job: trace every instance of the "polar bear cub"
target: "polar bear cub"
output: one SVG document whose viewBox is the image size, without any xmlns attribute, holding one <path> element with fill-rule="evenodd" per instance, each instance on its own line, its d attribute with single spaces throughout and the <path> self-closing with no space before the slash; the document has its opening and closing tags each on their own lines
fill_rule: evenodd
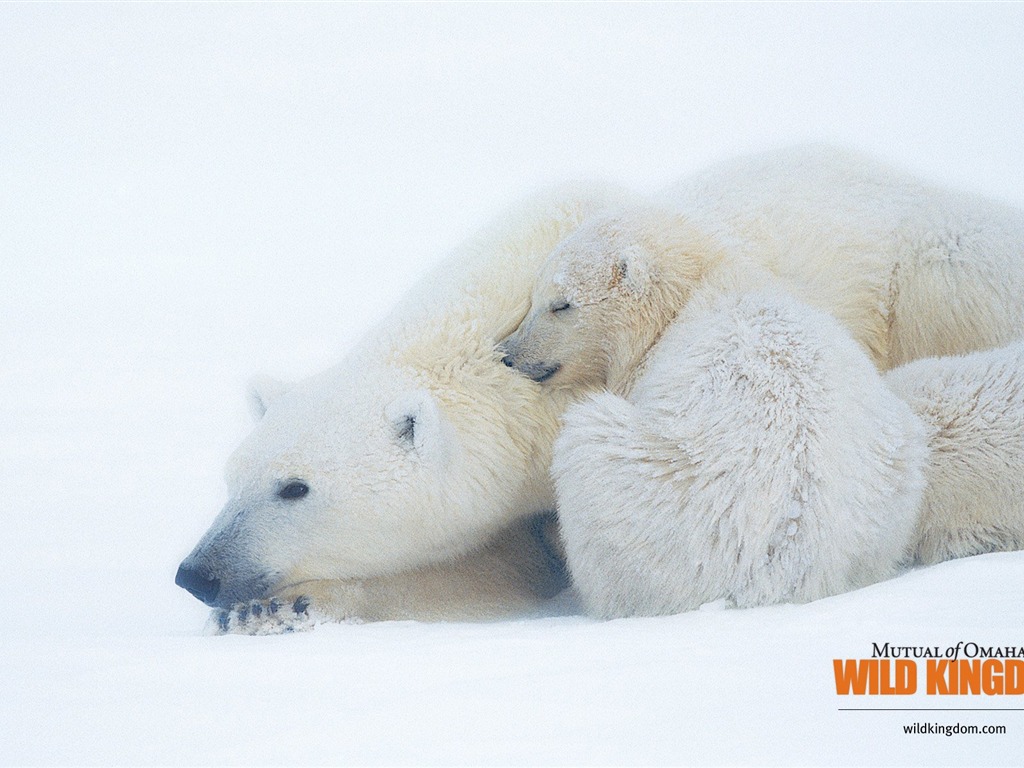
<svg viewBox="0 0 1024 768">
<path fill-rule="evenodd" d="M 555 389 L 577 393 L 607 386 L 617 391 L 619 383 L 630 379 L 642 358 L 710 270 L 725 259 L 725 249 L 681 216 L 660 208 L 638 208 L 593 218 L 560 243 L 545 260 L 534 285 L 530 312 L 515 332 L 503 341 L 504 362 L 539 383 L 551 382 Z"/>
<path fill-rule="evenodd" d="M 927 458 L 927 438 L 924 423 L 885 385 L 866 354 L 835 319 L 774 289 L 723 295 L 701 317 L 672 324 L 653 350 L 647 369 L 628 400 L 606 392 L 588 397 L 567 410 L 552 462 L 569 571 L 589 613 L 603 617 L 677 613 L 723 598 L 741 607 L 817 599 L 888 578 L 906 561 L 917 521 Z"/>
<path fill-rule="evenodd" d="M 957 357 L 923 359 L 886 373 L 886 383 L 909 405 L 927 426 L 930 458 L 926 473 L 927 487 L 922 504 L 914 550 L 916 561 L 927 564 L 963 556 L 1024 548 L 1024 341 L 1001 348 Z"/>
</svg>

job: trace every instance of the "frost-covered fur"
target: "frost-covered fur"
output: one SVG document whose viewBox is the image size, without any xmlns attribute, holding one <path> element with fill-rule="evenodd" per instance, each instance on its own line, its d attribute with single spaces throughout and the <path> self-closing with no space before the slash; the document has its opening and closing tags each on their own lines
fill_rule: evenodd
<svg viewBox="0 0 1024 768">
<path fill-rule="evenodd" d="M 529 313 L 517 331 L 503 342 L 507 363 L 535 380 L 579 393 L 605 387 L 621 394 L 628 392 L 646 353 L 667 324 L 721 268 L 783 283 L 796 297 L 835 316 L 861 344 L 882 371 L 922 357 L 957 354 L 1003 345 L 1024 335 L 1024 213 L 974 195 L 934 187 L 858 154 L 820 146 L 804 146 L 726 162 L 664 191 L 642 207 L 600 215 L 575 231 L 553 251 L 540 272 Z"/>
<path fill-rule="evenodd" d="M 590 613 L 604 617 L 676 613 L 724 598 L 739 606 L 813 600 L 890 577 L 906 557 L 915 527 L 927 450 L 924 426 L 905 403 L 888 391 L 866 354 L 834 319 L 775 290 L 723 295 L 699 318 L 674 323 L 656 346 L 647 370 L 628 401 L 610 393 L 595 394 L 567 410 L 553 463 L 563 537 L 572 578 Z"/>
<path fill-rule="evenodd" d="M 964 356 L 921 360 L 899 368 L 885 375 L 890 388 L 905 400 L 927 426 L 930 449 L 926 490 L 922 505 L 915 549 L 916 559 L 923 564 L 988 552 L 1024 549 L 1024 343 L 1019 342 L 1002 348 Z"/>
<path fill-rule="evenodd" d="M 643 207 L 624 212 L 611 213 L 592 219 L 558 245 L 541 268 L 532 297 L 530 313 L 516 332 L 502 342 L 506 363 L 540 383 L 551 381 L 551 389 L 579 392 L 608 385 L 618 390 L 621 382 L 631 379 L 643 356 L 708 273 L 726 256 L 719 244 L 693 226 L 684 217 L 662 209 Z"/>
<path fill-rule="evenodd" d="M 557 243 L 611 202 L 621 205 L 625 195 L 616 189 L 574 187 L 556 191 L 511 212 L 449 259 L 336 367 L 290 386 L 260 381 L 252 401 L 259 422 L 232 457 L 226 470 L 229 502 L 180 569 L 177 581 L 214 607 L 231 610 L 255 600 L 311 598 L 311 609 L 332 618 L 487 617 L 548 596 L 560 576 L 541 547 L 510 547 L 503 542 L 531 515 L 554 507 L 554 493 L 549 474 L 550 452 L 564 403 L 502 365 L 494 345 L 523 319 L 538 266 Z"/>
</svg>

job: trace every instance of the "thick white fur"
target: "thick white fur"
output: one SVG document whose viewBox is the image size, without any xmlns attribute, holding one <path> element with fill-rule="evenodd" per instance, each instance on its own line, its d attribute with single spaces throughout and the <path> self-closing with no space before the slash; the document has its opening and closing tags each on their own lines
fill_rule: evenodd
<svg viewBox="0 0 1024 768">
<path fill-rule="evenodd" d="M 957 354 L 1004 345 L 1024 335 L 1024 213 L 978 196 L 936 187 L 858 154 L 823 146 L 804 146 L 725 162 L 667 189 L 641 207 L 597 216 L 560 243 L 541 269 L 527 318 L 504 344 L 510 360 L 522 372 L 544 381 L 550 390 L 568 389 L 577 394 L 606 387 L 620 394 L 627 394 L 648 350 L 666 326 L 720 268 L 761 274 L 766 281 L 779 281 L 798 298 L 837 317 L 883 371 L 922 357 Z M 569 311 L 551 312 L 566 303 Z"/>
<path fill-rule="evenodd" d="M 905 403 L 888 391 L 866 354 L 834 319 L 776 290 L 721 294 L 701 316 L 672 324 L 655 348 L 646 371 L 628 401 L 610 393 L 595 394 L 568 409 L 555 447 L 554 467 L 560 520 L 570 573 L 590 613 L 604 617 L 676 613 L 724 598 L 741 607 L 816 599 L 890 577 L 906 557 L 915 527 L 927 450 L 924 426 Z"/>
<path fill-rule="evenodd" d="M 661 198 L 706 233 L 744 249 L 806 301 L 836 316 L 868 350 L 877 367 L 885 370 L 922 357 L 959 354 L 1004 345 L 1024 336 L 1024 212 L 977 195 L 935 186 L 859 153 L 811 144 L 725 162 L 666 190 Z"/>
<path fill-rule="evenodd" d="M 528 516 L 555 503 L 548 468 L 559 416 L 572 393 L 544 391 L 500 363 L 493 346 L 519 326 L 530 306 L 532 284 L 547 255 L 583 222 L 635 203 L 617 190 L 567 189 L 513 212 L 453 256 L 335 368 L 292 386 L 263 386 L 252 402 L 262 420 L 228 464 L 229 502 L 185 563 L 221 580 L 220 605 L 270 597 L 311 596 L 328 617 L 455 617 L 490 615 L 502 599 L 530 601 L 537 593 L 532 567 L 517 561 L 500 542 Z M 1008 341 L 1021 327 L 1020 214 L 984 200 L 931 189 L 862 160 L 828 150 L 801 150 L 726 164 L 665 193 L 659 205 L 683 212 L 712 252 L 726 248 L 731 256 L 723 283 L 731 285 L 743 260 L 791 284 L 808 303 L 833 311 L 883 368 L 923 355 L 958 352 Z M 309 496 L 286 503 L 276 496 L 281 484 L 294 478 L 309 481 Z M 616 278 L 632 290 L 658 276 L 638 264 Z M 662 310 L 645 335 L 644 352 L 676 310 Z M 722 279 L 711 258 L 699 266 L 702 284 Z M 830 261 L 814 262 L 824 243 Z M 739 269 L 744 280 L 758 273 Z"/>
<path fill-rule="evenodd" d="M 520 548 L 525 562 L 516 562 L 502 541 L 519 538 L 516 528 L 533 513 L 554 508 L 554 493 L 549 474 L 550 453 L 564 401 L 551 397 L 501 363 L 494 345 L 522 321 L 538 266 L 555 245 L 583 221 L 611 203 L 621 205 L 626 195 L 617 189 L 575 186 L 558 190 L 517 209 L 463 247 L 420 285 L 336 367 L 291 386 L 259 386 L 251 401 L 259 422 L 227 464 L 229 502 L 182 567 L 221 583 L 214 606 L 224 609 L 256 599 L 312 597 L 316 611 L 329 617 L 412 618 L 490 616 L 501 601 L 513 608 L 546 595 L 548 579 L 538 576 L 528 548 Z M 276 492 L 295 479 L 310 487 L 305 498 L 282 500 Z"/>
<path fill-rule="evenodd" d="M 964 356 L 920 360 L 887 373 L 886 380 L 891 389 L 905 400 L 927 426 L 930 450 L 926 490 L 922 504 L 914 554 L 921 564 L 988 552 L 1024 549 L 1024 343 L 1020 342 L 1001 348 Z"/>
</svg>

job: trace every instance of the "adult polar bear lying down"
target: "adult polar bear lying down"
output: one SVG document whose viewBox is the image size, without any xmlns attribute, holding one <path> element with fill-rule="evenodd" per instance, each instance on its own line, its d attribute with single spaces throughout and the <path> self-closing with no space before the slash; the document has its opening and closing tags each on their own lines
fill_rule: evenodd
<svg viewBox="0 0 1024 768">
<path fill-rule="evenodd" d="M 290 386 L 260 381 L 252 397 L 257 425 L 227 463 L 228 503 L 178 570 L 176 582 L 211 606 L 229 612 L 219 618 L 221 630 L 259 633 L 286 630 L 316 614 L 330 619 L 479 618 L 532 606 L 564 586 L 564 573 L 547 546 L 538 512 L 554 509 L 554 493 L 549 474 L 550 452 L 565 399 L 553 398 L 500 363 L 495 344 L 522 320 L 540 261 L 578 225 L 612 203 L 622 205 L 626 194 L 613 188 L 571 186 L 519 206 L 468 243 L 425 280 L 336 367 Z"/>
<path fill-rule="evenodd" d="M 738 269 L 779 281 L 798 298 L 836 317 L 865 349 L 881 371 L 924 357 L 959 354 L 1002 345 L 1024 336 L 1024 213 L 975 195 L 937 188 L 856 154 L 812 145 L 726 162 L 664 191 L 649 205 L 595 217 L 563 241 L 542 266 L 527 319 L 503 344 L 507 363 L 550 388 L 580 393 L 606 388 L 625 395 L 652 344 L 680 311 L 702 312 L 702 305 L 689 306 L 695 295 L 716 295 L 712 283 Z"/>
<path fill-rule="evenodd" d="M 178 572 L 177 582 L 211 605 L 228 609 L 227 630 L 276 631 L 282 621 L 266 619 L 275 604 L 311 605 L 328 618 L 400 618 L 479 617 L 532 604 L 558 586 L 560 576 L 545 541 L 529 518 L 555 504 L 548 469 L 558 418 L 572 394 L 545 391 L 499 364 L 493 344 L 518 326 L 528 308 L 533 280 L 545 256 L 584 221 L 631 202 L 619 191 L 575 190 L 540 201 L 477 238 L 413 293 L 336 368 L 287 388 L 265 388 L 255 403 L 265 414 L 228 466 L 230 500 Z"/>
</svg>

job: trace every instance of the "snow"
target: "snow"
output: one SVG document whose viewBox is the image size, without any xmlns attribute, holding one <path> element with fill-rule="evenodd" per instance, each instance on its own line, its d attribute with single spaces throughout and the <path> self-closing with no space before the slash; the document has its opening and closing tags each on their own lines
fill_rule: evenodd
<svg viewBox="0 0 1024 768">
<path fill-rule="evenodd" d="M 0 764 L 392 764 L 397 763 L 1016 764 L 1021 754 L 1024 712 L 845 712 L 833 684 L 831 659 L 869 657 L 872 643 L 1024 645 L 1024 552 L 948 563 L 815 604 L 598 623 L 578 616 L 564 600 L 546 616 L 475 625 L 398 623 L 322 626 L 309 634 L 262 638 L 203 636 L 206 609 L 173 584 L 174 570 L 223 504 L 222 463 L 249 428 L 243 384 L 257 370 L 294 379 L 328 366 L 453 246 L 509 201 L 542 185 L 570 178 L 604 177 L 646 190 L 735 153 L 806 139 L 825 139 L 877 152 L 926 175 L 1023 206 L 1024 7 L 1017 5 L 567 5 L 3 4 L 0 13 L 0 483 L 4 491 L 0 568 L 7 598 L 0 647 Z M 906 736 L 901 725 L 919 722 L 1007 724 L 1002 736 Z M 1013 706 L 1020 699 L 941 702 L 919 694 L 894 706 Z"/>
</svg>

